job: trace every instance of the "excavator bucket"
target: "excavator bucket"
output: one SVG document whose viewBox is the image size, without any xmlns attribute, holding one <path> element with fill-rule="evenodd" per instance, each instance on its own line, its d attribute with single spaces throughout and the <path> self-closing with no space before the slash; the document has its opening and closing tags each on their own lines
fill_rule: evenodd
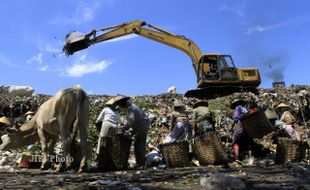
<svg viewBox="0 0 310 190">
<path fill-rule="evenodd" d="M 81 33 L 77 32 L 70 32 L 70 33 L 66 35 L 65 44 L 63 48 L 63 52 L 68 56 L 71 55 L 80 50 L 85 49 L 89 46 L 89 38 L 85 35 Z"/>
</svg>

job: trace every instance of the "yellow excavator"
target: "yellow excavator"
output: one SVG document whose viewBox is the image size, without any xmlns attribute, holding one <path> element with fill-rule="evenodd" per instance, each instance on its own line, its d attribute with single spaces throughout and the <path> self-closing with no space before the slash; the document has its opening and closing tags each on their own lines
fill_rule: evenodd
<svg viewBox="0 0 310 190">
<path fill-rule="evenodd" d="M 94 44 L 105 41 L 110 40 L 131 34 L 136 34 L 144 37 L 167 45 L 178 49 L 186 53 L 191 59 L 192 63 L 197 79 L 197 89 L 187 91 L 185 94 L 186 97 L 206 98 L 206 99 L 229 94 L 241 91 L 256 91 L 256 87 L 260 84 L 261 80 L 258 69 L 254 68 L 236 68 L 232 58 L 230 55 L 215 54 L 203 54 L 195 43 L 186 37 L 171 33 L 153 25 L 149 24 L 144 21 L 137 20 L 119 25 L 104 28 L 97 30 L 93 30 L 87 34 L 83 34 L 79 32 L 71 32 L 66 35 L 65 44 L 63 50 L 67 56 L 71 55 L 80 50 L 85 49 Z"/>
</svg>

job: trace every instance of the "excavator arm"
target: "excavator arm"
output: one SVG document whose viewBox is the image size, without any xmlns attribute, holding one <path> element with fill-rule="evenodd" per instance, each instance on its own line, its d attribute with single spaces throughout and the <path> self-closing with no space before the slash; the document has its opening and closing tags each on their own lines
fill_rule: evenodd
<svg viewBox="0 0 310 190">
<path fill-rule="evenodd" d="M 261 79 L 260 78 L 259 71 L 255 68 L 244 68 L 240 69 L 235 67 L 232 59 L 230 55 L 214 54 L 202 54 L 198 46 L 194 42 L 183 36 L 174 34 L 142 21 L 137 20 L 134 21 L 115 26 L 94 30 L 86 34 L 84 34 L 77 32 L 70 32 L 66 37 L 66 41 L 63 50 L 66 55 L 71 55 L 78 51 L 85 49 L 94 44 L 122 37 L 131 34 L 136 34 L 172 47 L 180 50 L 187 54 L 191 58 L 193 67 L 195 71 L 197 79 L 197 85 L 198 89 L 190 90 L 184 94 L 188 97 L 207 98 L 216 97 L 220 94 L 223 95 L 245 90 L 250 91 L 255 90 L 260 83 Z"/>
<path fill-rule="evenodd" d="M 100 29 L 98 30 L 94 30 L 85 35 L 77 32 L 73 32 L 69 33 L 66 37 L 66 43 L 63 50 L 67 55 L 71 55 L 78 51 L 86 48 L 94 44 L 105 41 L 117 38 L 131 34 L 136 34 L 144 37 L 167 45 L 178 49 L 184 52 L 191 58 L 196 75 L 198 77 L 198 64 L 200 60 L 203 55 L 200 50 L 198 46 L 192 41 L 183 36 L 176 35 L 159 28 L 150 24 L 145 23 L 147 22 L 137 20 L 119 25 Z"/>
</svg>

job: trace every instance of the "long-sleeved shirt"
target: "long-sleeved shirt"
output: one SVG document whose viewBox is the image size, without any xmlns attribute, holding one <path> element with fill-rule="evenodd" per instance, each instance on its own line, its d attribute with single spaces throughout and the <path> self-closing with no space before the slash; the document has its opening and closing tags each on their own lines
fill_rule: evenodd
<svg viewBox="0 0 310 190">
<path fill-rule="evenodd" d="M 120 121 L 120 117 L 118 113 L 119 112 L 114 111 L 109 107 L 105 106 L 107 107 L 104 107 L 97 119 L 96 122 L 96 123 L 102 121 L 103 123 L 105 122 L 109 122 L 113 124 L 118 125 Z"/>
<path fill-rule="evenodd" d="M 124 129 L 127 129 L 132 128 L 134 133 L 140 130 L 139 129 L 139 128 L 143 128 L 147 131 L 149 127 L 150 123 L 150 122 L 145 112 L 135 105 L 135 104 L 132 103 L 127 107 L 126 112 L 126 116 L 127 122 L 125 126 L 124 125 Z"/>
<path fill-rule="evenodd" d="M 234 145 L 235 141 L 245 134 L 245 130 L 244 129 L 241 125 L 241 122 L 239 121 L 242 116 L 248 112 L 246 108 L 240 105 L 235 108 L 234 116 L 233 117 L 234 123 L 238 122 L 238 126 L 235 130 L 233 136 L 233 143 Z"/>
<path fill-rule="evenodd" d="M 241 117 L 248 112 L 246 108 L 240 105 L 236 107 L 235 110 L 234 114 L 233 119 L 236 121 L 240 120 Z"/>
</svg>

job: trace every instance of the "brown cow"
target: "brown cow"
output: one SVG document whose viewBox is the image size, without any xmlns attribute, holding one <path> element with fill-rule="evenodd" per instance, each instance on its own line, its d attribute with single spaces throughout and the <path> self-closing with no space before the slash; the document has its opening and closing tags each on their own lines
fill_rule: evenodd
<svg viewBox="0 0 310 190">
<path fill-rule="evenodd" d="M 32 144 L 38 140 L 41 142 L 43 158 L 41 169 L 48 169 L 48 154 L 52 153 L 58 136 L 60 136 L 63 144 L 63 150 L 67 163 L 60 163 L 60 170 L 63 169 L 64 165 L 70 166 L 70 148 L 78 130 L 80 130 L 80 137 L 82 154 L 82 158 L 80 165 L 79 172 L 85 171 L 86 163 L 87 139 L 87 129 L 89 118 L 89 100 L 87 94 L 82 90 L 80 86 L 76 86 L 76 87 L 65 89 L 59 92 L 41 105 L 33 118 L 27 123 L 18 129 L 12 130 L 8 130 L 8 134 L 2 137 L 3 142 L 0 146 L 0 150 L 5 150 L 17 148 L 26 145 Z"/>
</svg>

